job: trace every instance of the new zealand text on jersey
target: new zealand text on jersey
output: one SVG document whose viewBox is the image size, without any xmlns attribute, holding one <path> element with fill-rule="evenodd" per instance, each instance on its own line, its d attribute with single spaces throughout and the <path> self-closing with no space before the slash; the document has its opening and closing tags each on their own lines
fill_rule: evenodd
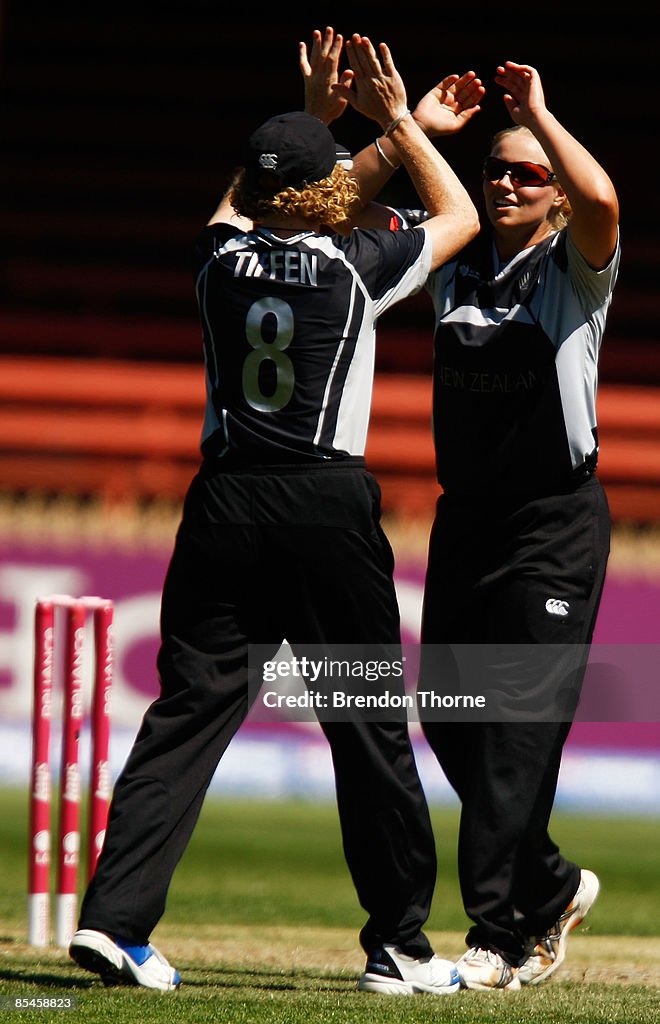
<svg viewBox="0 0 660 1024">
<path fill-rule="evenodd" d="M 302 252 L 294 249 L 290 250 L 272 249 L 261 253 L 241 251 L 235 254 L 234 278 L 242 276 L 277 280 L 288 283 L 316 286 L 317 282 L 318 262 L 317 254 Z"/>
<path fill-rule="evenodd" d="M 502 372 L 463 370 L 440 364 L 435 371 L 436 377 L 443 387 L 474 392 L 489 393 L 511 393 L 531 390 L 537 382 L 537 376 L 531 368 L 515 372 Z"/>
</svg>

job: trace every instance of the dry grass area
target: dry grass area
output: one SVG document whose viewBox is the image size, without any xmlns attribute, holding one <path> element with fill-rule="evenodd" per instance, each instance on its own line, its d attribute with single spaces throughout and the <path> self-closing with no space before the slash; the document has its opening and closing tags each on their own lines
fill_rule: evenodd
<svg viewBox="0 0 660 1024">
<path fill-rule="evenodd" d="M 315 927 L 287 926 L 194 925 L 186 926 L 179 923 L 169 926 L 161 923 L 153 939 L 165 955 L 185 973 L 186 969 L 220 966 L 227 970 L 304 971 L 334 973 L 357 978 L 364 968 L 364 956 L 357 944 L 357 936 L 352 930 Z M 548 984 L 567 981 L 595 984 L 641 985 L 660 989 L 660 938 L 611 936 L 597 936 L 584 932 L 571 938 L 566 962 Z M 463 932 L 431 932 L 429 936 L 438 955 L 454 960 L 464 952 Z M 34 954 L 34 949 L 24 944 L 20 935 L 10 937 L 11 929 L 5 929 L 6 959 Z M 66 951 L 51 947 L 39 951 L 40 962 L 70 963 Z"/>
<path fill-rule="evenodd" d="M 257 965 L 282 969 L 311 969 L 359 975 L 364 968 L 364 957 L 358 946 L 355 933 L 346 929 L 291 927 L 250 927 L 210 925 L 186 928 L 179 924 L 174 928 L 160 927 L 157 938 L 160 948 L 175 962 L 219 963 L 238 968 Z M 571 937 L 566 963 L 556 974 L 556 980 L 646 985 L 660 988 L 660 938 L 593 936 L 587 932 Z M 455 960 L 464 952 L 463 932 L 428 932 L 437 954 Z"/>
<path fill-rule="evenodd" d="M 52 496 L 34 494 L 19 496 L 0 492 L 0 540 L 30 543 L 45 541 L 56 546 L 87 544 L 93 546 L 112 544 L 127 549 L 170 551 L 181 512 L 181 503 L 170 501 L 157 501 L 141 504 L 132 502 L 82 501 L 66 495 Z M 660 522 L 642 525 L 615 524 L 609 570 L 620 575 L 660 577 Z M 398 558 L 424 563 L 432 518 L 406 519 L 386 515 L 382 523 Z"/>
</svg>

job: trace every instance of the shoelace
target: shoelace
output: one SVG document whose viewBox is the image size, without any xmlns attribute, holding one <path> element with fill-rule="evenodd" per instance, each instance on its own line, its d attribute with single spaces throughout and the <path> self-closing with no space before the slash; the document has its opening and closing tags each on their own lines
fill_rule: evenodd
<svg viewBox="0 0 660 1024">
<path fill-rule="evenodd" d="M 467 957 L 467 960 L 479 963 L 485 960 L 496 969 L 500 971 L 500 975 L 497 983 L 497 987 L 505 987 L 514 978 L 513 970 L 499 954 L 492 950 L 483 947 L 479 947 Z"/>
<path fill-rule="evenodd" d="M 494 966 L 499 966 L 503 962 L 500 956 L 492 950 L 482 947 L 477 947 L 474 951 L 470 951 L 466 959 L 470 960 L 479 961 L 486 960 Z"/>
</svg>

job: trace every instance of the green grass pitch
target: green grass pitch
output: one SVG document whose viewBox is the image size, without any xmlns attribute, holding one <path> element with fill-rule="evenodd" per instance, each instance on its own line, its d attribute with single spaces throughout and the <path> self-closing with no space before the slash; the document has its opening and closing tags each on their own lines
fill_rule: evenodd
<svg viewBox="0 0 660 1024">
<path fill-rule="evenodd" d="M 78 969 L 60 949 L 35 950 L 25 945 L 27 795 L 14 790 L 0 790 L 0 937 L 0 1019 L 84 1024 L 165 1024 L 178 1021 L 224 1024 L 529 1024 L 656 1024 L 660 1018 L 660 897 L 658 824 L 655 820 L 555 814 L 552 833 L 567 855 L 598 872 L 603 886 L 599 899 L 586 924 L 571 938 L 566 964 L 549 984 L 517 993 L 460 993 L 453 997 L 382 997 L 356 992 L 356 979 L 364 964 L 356 937 L 363 920 L 342 855 L 336 808 L 328 803 L 208 800 L 192 841 L 175 876 L 166 913 L 153 939 L 181 972 L 184 981 L 178 992 L 165 995 L 134 988 L 105 989 L 97 978 Z M 453 959 L 461 955 L 467 922 L 458 895 L 455 858 L 457 815 L 455 808 L 433 808 L 440 867 L 433 912 L 427 929 L 439 954 Z M 72 998 L 74 1009 L 11 1008 L 14 998 Z"/>
</svg>

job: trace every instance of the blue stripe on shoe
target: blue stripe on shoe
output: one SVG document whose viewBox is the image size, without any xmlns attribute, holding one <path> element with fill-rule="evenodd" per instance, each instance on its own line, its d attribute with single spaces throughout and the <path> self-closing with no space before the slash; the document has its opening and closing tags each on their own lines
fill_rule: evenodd
<svg viewBox="0 0 660 1024">
<path fill-rule="evenodd" d="M 152 950 L 150 945 L 133 945 L 114 936 L 114 943 L 121 949 L 139 966 L 143 965 L 152 955 Z"/>
</svg>

